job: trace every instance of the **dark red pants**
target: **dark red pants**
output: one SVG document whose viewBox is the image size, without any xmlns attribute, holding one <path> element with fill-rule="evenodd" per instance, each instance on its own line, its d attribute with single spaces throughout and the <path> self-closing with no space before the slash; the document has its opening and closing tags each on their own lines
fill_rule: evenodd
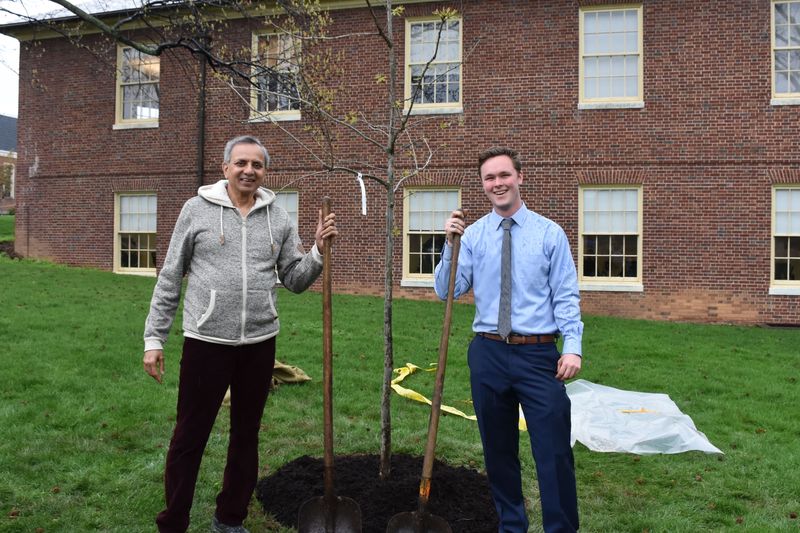
<svg viewBox="0 0 800 533">
<path fill-rule="evenodd" d="M 189 526 L 190 512 L 202 456 L 227 388 L 231 387 L 230 424 L 230 436 L 222 489 L 216 500 L 216 515 L 220 522 L 230 525 L 240 525 L 246 517 L 248 505 L 257 481 L 258 471 L 258 433 L 274 367 L 275 353 L 275 338 L 256 344 L 239 346 L 226 346 L 185 338 L 181 362 L 176 424 L 166 460 L 165 475 L 166 509 L 159 514 L 156 520 L 160 533 L 185 532 Z"/>
</svg>

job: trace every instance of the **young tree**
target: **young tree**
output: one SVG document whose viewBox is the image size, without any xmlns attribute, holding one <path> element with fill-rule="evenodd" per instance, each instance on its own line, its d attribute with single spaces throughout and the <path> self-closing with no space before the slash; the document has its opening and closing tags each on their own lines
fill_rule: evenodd
<svg viewBox="0 0 800 533">
<path fill-rule="evenodd" d="M 81 45 L 81 25 L 88 25 L 111 39 L 151 56 L 181 49 L 190 52 L 200 62 L 201 92 L 204 88 L 206 67 L 257 115 L 267 120 L 286 110 L 301 109 L 306 127 L 302 136 L 277 120 L 271 121 L 317 164 L 321 173 L 348 173 L 360 180 L 367 179 L 379 184 L 385 194 L 386 208 L 383 231 L 385 240 L 383 325 L 384 361 L 381 401 L 380 476 L 387 479 L 391 471 L 391 383 L 394 366 L 392 311 L 394 279 L 393 261 L 397 231 L 394 220 L 396 196 L 404 182 L 423 173 L 436 157 L 435 136 L 444 137 L 450 122 L 414 114 L 414 106 L 425 98 L 424 80 L 434 76 L 447 76 L 448 72 L 431 70 L 449 22 L 457 16 L 455 8 L 439 8 L 431 13 L 439 20 L 433 25 L 434 37 L 430 54 L 424 58 L 411 82 L 411 93 L 406 99 L 400 87 L 395 23 L 404 13 L 405 7 L 386 0 L 377 7 L 364 0 L 373 25 L 365 32 L 333 34 L 333 15 L 317 0 L 276 0 L 277 10 L 266 10 L 263 4 L 242 0 L 148 0 L 137 5 L 127 4 L 111 18 L 93 14 L 66 0 L 50 0 L 73 15 L 67 18 L 33 17 L 18 13 L 23 19 L 55 31 Z M 374 89 L 381 92 L 384 109 L 343 108 L 335 82 L 344 75 L 331 43 L 356 37 L 372 45 L 379 44 L 386 56 L 385 71 L 374 73 Z M 245 19 L 269 29 L 278 36 L 263 45 L 233 49 L 219 36 L 231 18 Z M 379 157 L 360 160 L 341 150 L 342 139 L 354 140 Z M 134 36 L 125 29 L 134 21 L 140 29 Z M 449 68 L 460 68 L 460 61 Z"/>
</svg>

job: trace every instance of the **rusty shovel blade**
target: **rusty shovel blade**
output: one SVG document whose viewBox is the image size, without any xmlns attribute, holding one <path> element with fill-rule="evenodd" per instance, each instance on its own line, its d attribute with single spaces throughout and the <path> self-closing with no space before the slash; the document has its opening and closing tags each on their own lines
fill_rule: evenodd
<svg viewBox="0 0 800 533">
<path fill-rule="evenodd" d="M 360 508 L 352 498 L 338 496 L 330 502 L 323 496 L 307 500 L 301 507 L 299 511 L 298 533 L 361 533 L 362 529 Z"/>
</svg>

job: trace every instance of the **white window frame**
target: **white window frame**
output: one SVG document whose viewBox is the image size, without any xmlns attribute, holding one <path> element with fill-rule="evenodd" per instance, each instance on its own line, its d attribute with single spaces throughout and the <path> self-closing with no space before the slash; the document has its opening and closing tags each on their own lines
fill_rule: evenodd
<svg viewBox="0 0 800 533">
<path fill-rule="evenodd" d="M 444 224 L 452 211 L 461 205 L 461 189 L 457 187 L 413 187 L 406 188 L 403 200 L 403 255 L 402 259 L 403 275 L 400 286 L 409 287 L 432 287 L 434 282 L 433 268 L 436 263 L 431 266 L 431 273 L 410 272 L 411 266 L 411 251 L 412 239 L 421 235 L 434 235 L 433 259 L 439 257 L 445 238 Z M 427 210 L 430 221 L 421 229 L 411 229 L 411 213 L 413 198 L 418 193 L 445 193 L 449 195 L 456 194 L 455 205 L 431 205 L 431 209 Z M 435 194 L 431 203 L 436 201 Z"/>
<path fill-rule="evenodd" d="M 146 56 L 150 58 L 150 64 L 157 64 L 158 80 L 154 81 L 148 81 L 144 83 L 136 82 L 127 83 L 123 81 L 123 74 L 125 67 L 125 50 L 131 50 L 138 54 L 145 56 L 130 46 L 122 45 L 118 45 L 117 50 L 116 91 L 115 118 L 115 122 L 112 129 L 149 128 L 156 128 L 159 124 L 159 120 L 158 116 L 154 117 L 136 118 L 124 118 L 124 109 L 125 105 L 124 96 L 124 87 L 138 85 L 155 85 L 158 92 L 160 109 L 160 58 L 157 56 Z"/>
<path fill-rule="evenodd" d="M 796 77 L 800 78 L 800 40 L 800 36 L 791 36 L 791 26 L 787 27 L 787 33 L 788 43 L 779 45 L 776 41 L 777 26 L 776 13 L 778 4 L 786 4 L 789 9 L 790 17 L 792 12 L 796 13 L 796 19 L 789 18 L 788 23 L 794 22 L 800 29 L 800 0 L 773 0 L 770 5 L 770 31 L 771 53 L 771 105 L 800 105 L 800 90 L 793 92 L 778 92 L 776 70 L 778 66 L 776 59 L 777 53 L 787 53 L 787 66 L 790 77 L 793 72 Z M 793 53 L 796 59 L 791 61 Z"/>
<path fill-rule="evenodd" d="M 266 109 L 259 109 L 259 88 L 253 85 L 251 89 L 250 104 L 251 111 L 250 116 L 250 122 L 277 121 L 295 121 L 301 119 L 300 101 L 297 102 L 298 109 L 276 109 L 272 110 Z M 289 39 L 294 41 L 291 47 L 298 62 L 300 55 L 300 44 L 292 35 L 285 33 L 267 32 L 269 33 L 253 33 L 251 47 L 253 64 L 265 60 L 259 54 L 261 41 L 265 39 L 268 41 L 271 39 Z M 299 67 L 298 63 L 284 70 L 287 72 L 296 72 Z M 253 75 L 254 82 L 258 79 L 257 73 L 254 70 Z M 286 61 L 286 57 L 280 57 L 278 61 Z"/>
<path fill-rule="evenodd" d="M 585 7 L 579 8 L 579 96 L 578 109 L 585 109 L 644 108 L 643 90 L 644 86 L 644 73 L 643 66 L 644 62 L 643 39 L 643 8 L 641 4 L 629 4 L 627 5 L 612 5 Z M 628 11 L 636 11 L 638 26 L 637 33 L 637 54 L 630 54 L 625 51 L 617 53 L 605 53 L 588 56 L 586 52 L 585 17 L 589 14 L 594 14 L 607 12 L 611 14 Z M 638 59 L 637 64 L 637 96 L 586 97 L 586 57 L 606 57 L 610 58 L 636 55 Z M 623 69 L 626 68 L 623 60 Z"/>
<path fill-rule="evenodd" d="M 643 262 L 642 252 L 643 232 L 643 216 L 642 212 L 643 200 L 643 191 L 641 185 L 624 184 L 626 185 L 583 185 L 579 187 L 578 199 L 579 215 L 578 266 L 579 289 L 589 291 L 607 291 L 640 292 L 644 290 L 642 282 L 643 276 L 642 270 Z M 609 277 L 584 276 L 585 237 L 587 233 L 585 214 L 586 207 L 584 193 L 588 191 L 636 191 L 636 231 L 632 232 L 623 230 L 611 232 L 605 232 L 601 235 L 637 235 L 637 248 L 636 252 L 637 264 L 636 277 Z M 625 205 L 625 212 L 629 206 Z M 592 235 L 600 235 L 598 232 Z"/>
<path fill-rule="evenodd" d="M 136 267 L 123 267 L 121 259 L 122 249 L 122 236 L 130 233 L 153 235 L 153 247 L 145 249 L 157 252 L 158 233 L 157 228 L 157 212 L 158 198 L 156 193 L 152 191 L 132 191 L 130 192 L 120 192 L 115 194 L 114 211 L 114 241 L 113 252 L 114 256 L 113 267 L 113 271 L 117 273 L 150 276 L 156 276 L 156 266 L 142 268 Z M 147 211 L 143 214 L 147 215 L 152 214 L 155 219 L 156 228 L 152 230 L 122 231 L 122 197 L 151 197 L 155 198 L 155 210 L 151 213 Z"/>
<path fill-rule="evenodd" d="M 775 268 L 776 260 L 776 239 L 780 237 L 786 237 L 800 241 L 800 184 L 793 185 L 775 185 L 772 189 L 770 263 L 770 282 L 769 295 L 800 295 L 800 280 L 777 280 Z M 778 191 L 788 191 L 790 195 L 787 211 L 780 210 L 787 214 L 787 220 L 779 223 L 779 208 L 783 206 L 778 205 Z M 791 261 L 791 244 L 788 245 L 786 259 Z M 788 223 L 790 227 L 788 231 L 778 227 Z M 800 261 L 800 255 L 796 258 Z"/>
<path fill-rule="evenodd" d="M 405 57 L 404 112 L 411 110 L 411 114 L 454 114 L 462 112 L 464 96 L 463 89 L 463 19 L 459 17 L 448 18 L 444 23 L 440 18 L 420 17 L 412 17 L 405 20 Z M 457 69 L 458 77 L 459 102 L 432 103 L 412 103 L 416 88 L 412 82 L 412 68 L 416 66 L 424 66 L 428 60 L 412 62 L 412 26 L 420 24 L 434 24 L 434 31 L 443 36 L 444 32 L 438 33 L 436 25 L 458 23 L 458 58 L 438 59 L 434 58 L 429 65 L 425 75 L 434 75 L 431 71 L 442 65 L 453 64 L 458 65 L 446 71 L 443 75 L 449 77 L 452 72 Z M 436 55 L 438 56 L 442 51 L 441 45 Z"/>
</svg>

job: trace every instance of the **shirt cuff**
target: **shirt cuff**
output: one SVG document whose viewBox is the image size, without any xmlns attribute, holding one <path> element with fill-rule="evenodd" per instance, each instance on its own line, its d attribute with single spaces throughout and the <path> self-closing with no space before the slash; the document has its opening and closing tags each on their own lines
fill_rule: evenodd
<svg viewBox="0 0 800 533">
<path fill-rule="evenodd" d="M 567 354 L 575 354 L 582 357 L 581 348 L 581 340 L 572 338 L 565 338 L 563 344 L 562 353 Z"/>
<path fill-rule="evenodd" d="M 311 250 L 312 257 L 318 262 L 320 263 L 323 261 L 323 257 L 318 248 L 316 242 L 315 242 Z"/>
<path fill-rule="evenodd" d="M 163 350 L 163 345 L 160 339 L 156 338 L 147 338 L 143 340 L 145 344 L 144 351 L 155 350 Z"/>
</svg>

